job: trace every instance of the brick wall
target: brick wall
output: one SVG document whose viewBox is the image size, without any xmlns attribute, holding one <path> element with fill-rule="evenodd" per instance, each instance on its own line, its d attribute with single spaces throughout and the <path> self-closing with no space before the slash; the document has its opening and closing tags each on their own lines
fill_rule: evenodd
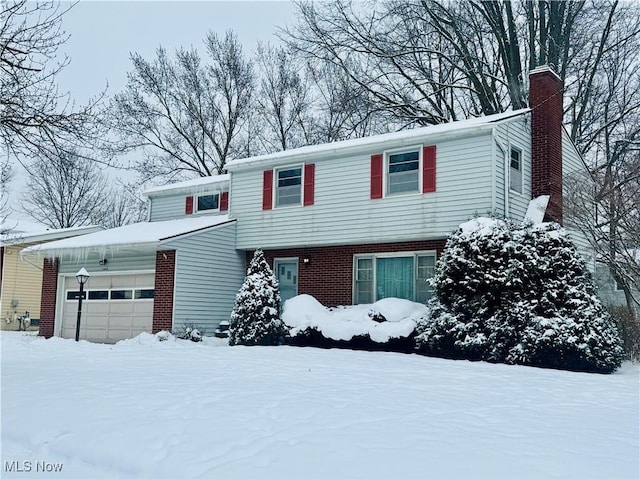
<svg viewBox="0 0 640 479">
<path fill-rule="evenodd" d="M 39 331 L 39 335 L 50 339 L 54 334 L 54 330 L 56 307 L 59 262 L 57 258 L 55 259 L 45 259 L 44 262 L 41 296 Z"/>
<path fill-rule="evenodd" d="M 153 318 L 152 331 L 154 334 L 163 330 L 172 331 L 174 286 L 175 270 L 175 251 L 157 251 L 156 256 L 155 287 L 154 297 Z"/>
<path fill-rule="evenodd" d="M 532 194 L 534 198 L 543 195 L 550 195 L 550 199 L 544 221 L 556 221 L 562 225 L 563 218 L 562 181 L 562 145 L 563 85 L 561 79 L 552 71 L 545 67 L 540 67 L 530 72 L 530 86 L 529 99 L 530 107 L 533 108 L 532 117 Z"/>
<path fill-rule="evenodd" d="M 356 254 L 396 252 L 410 251 L 437 250 L 439 256 L 444 248 L 446 240 L 419 241 L 396 243 L 387 243 L 323 247 L 297 248 L 264 251 L 267 260 L 273 269 L 274 258 L 299 257 L 298 276 L 298 294 L 310 294 L 327 307 L 342 305 L 348 305 L 352 303 L 352 291 L 353 257 Z M 253 251 L 247 251 L 247 267 L 253 256 Z M 309 258 L 309 264 L 303 264 L 303 258 Z"/>
</svg>

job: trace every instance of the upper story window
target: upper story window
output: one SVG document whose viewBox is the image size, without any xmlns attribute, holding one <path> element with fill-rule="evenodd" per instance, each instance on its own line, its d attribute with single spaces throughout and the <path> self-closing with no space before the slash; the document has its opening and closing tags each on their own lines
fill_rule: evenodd
<svg viewBox="0 0 640 479">
<path fill-rule="evenodd" d="M 218 193 L 212 194 L 202 195 L 197 197 L 196 208 L 196 212 L 214 210 L 219 210 L 219 202 L 220 198 Z"/>
<path fill-rule="evenodd" d="M 522 193 L 523 189 L 522 178 L 522 152 L 517 148 L 511 146 L 510 153 L 510 190 L 518 193 Z"/>
<path fill-rule="evenodd" d="M 370 185 L 370 199 L 379 199 L 388 196 L 411 193 L 432 193 L 436 191 L 436 145 L 424 145 L 412 148 L 408 148 L 403 151 L 393 151 L 385 153 L 371 154 Z"/>
<path fill-rule="evenodd" d="M 419 185 L 420 157 L 419 150 L 415 151 L 389 154 L 387 164 L 387 194 L 390 195 L 399 193 L 420 192 Z"/>
<path fill-rule="evenodd" d="M 282 169 L 276 170 L 276 206 L 300 205 L 302 202 L 302 167 L 296 167 L 294 168 Z"/>
</svg>

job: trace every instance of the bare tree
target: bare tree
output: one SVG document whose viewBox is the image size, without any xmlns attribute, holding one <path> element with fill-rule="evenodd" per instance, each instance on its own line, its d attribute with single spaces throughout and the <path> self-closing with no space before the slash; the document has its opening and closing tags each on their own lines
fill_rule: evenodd
<svg viewBox="0 0 640 479">
<path fill-rule="evenodd" d="M 434 124 L 471 116 L 485 115 L 527 106 L 526 72 L 542 63 L 552 65 L 566 84 L 567 109 L 572 112 L 573 130 L 580 132 L 590 107 L 598 97 L 593 88 L 592 72 L 604 69 L 603 55 L 629 43 L 638 47 L 640 6 L 630 3 L 621 5 L 617 2 L 591 1 L 474 1 L 461 2 L 429 0 L 419 1 L 391 0 L 380 2 L 357 2 L 349 0 L 334 0 L 320 3 L 299 3 L 299 24 L 293 28 L 283 31 L 282 36 L 287 43 L 310 58 L 340 68 L 379 108 L 388 112 L 404 124 Z M 623 30 L 625 34 L 617 36 L 611 33 Z M 579 134 L 572 134 L 575 141 Z"/>
<path fill-rule="evenodd" d="M 121 181 L 116 181 L 115 184 L 107 194 L 108 200 L 105 206 L 103 213 L 98 215 L 101 219 L 98 223 L 107 228 L 114 228 L 137 222 L 145 221 L 147 216 L 147 201 L 138 193 L 139 189 L 136 185 L 128 184 Z"/>
<path fill-rule="evenodd" d="M 300 64 L 297 58 L 282 48 L 259 44 L 257 52 L 257 63 L 260 74 L 260 93 L 256 99 L 259 116 L 263 120 L 264 124 L 261 137 L 264 149 L 269 152 L 290 149 L 310 143 L 305 134 L 305 125 L 309 122 L 310 98 L 310 91 L 304 75 L 304 63 Z"/>
<path fill-rule="evenodd" d="M 38 157 L 29 167 L 27 186 L 23 194 L 24 212 L 41 223 L 54 228 L 65 228 L 100 223 L 108 205 L 109 195 L 107 179 L 96 163 L 80 155 L 71 154 L 62 149 L 57 156 L 51 155 Z"/>
<path fill-rule="evenodd" d="M 9 184 L 13 175 L 13 170 L 8 158 L 0 160 L 0 235 L 5 234 L 12 228 L 12 225 L 8 224 L 9 210 Z"/>
<path fill-rule="evenodd" d="M 61 28 L 61 17 L 74 5 L 62 6 L 55 0 L 32 1 L 26 0 L 12 1 L 2 1 L 0 6 L 0 138 L 3 149 L 12 154 L 18 159 L 54 151 L 67 145 L 82 144 L 100 138 L 98 124 L 93 121 L 100 103 L 101 95 L 84 107 L 78 107 L 71 101 L 69 93 L 60 92 L 56 82 L 56 77 L 68 63 L 68 58 L 58 59 L 58 50 L 69 37 Z"/>
<path fill-rule="evenodd" d="M 238 134 L 250 111 L 250 102 L 254 83 L 252 64 L 245 59 L 237 37 L 230 31 L 221 40 L 212 32 L 206 38 L 207 64 L 203 62 L 198 52 L 194 49 L 177 51 L 173 61 L 161 46 L 154 61 L 147 61 L 138 54 L 132 54 L 133 69 L 128 75 L 128 83 L 125 90 L 114 98 L 112 108 L 113 124 L 122 137 L 126 150 L 143 150 L 144 159 L 135 165 L 143 179 L 161 178 L 171 180 L 195 174 L 205 176 L 224 173 L 226 162 L 238 154 Z"/>
</svg>

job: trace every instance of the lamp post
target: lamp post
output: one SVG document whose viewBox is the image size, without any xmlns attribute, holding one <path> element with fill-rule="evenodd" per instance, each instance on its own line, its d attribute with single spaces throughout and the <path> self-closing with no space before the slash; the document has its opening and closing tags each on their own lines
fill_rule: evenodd
<svg viewBox="0 0 640 479">
<path fill-rule="evenodd" d="M 83 298 L 84 286 L 90 275 L 89 274 L 84 267 L 75 275 L 75 276 L 80 286 L 80 290 L 78 307 L 77 318 L 76 330 L 75 341 L 77 342 L 79 341 L 80 325 L 81 321 L 82 303 Z"/>
</svg>

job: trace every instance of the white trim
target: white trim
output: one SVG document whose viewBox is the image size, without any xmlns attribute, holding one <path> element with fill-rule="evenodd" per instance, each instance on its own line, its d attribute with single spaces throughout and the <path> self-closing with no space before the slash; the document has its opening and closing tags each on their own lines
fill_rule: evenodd
<svg viewBox="0 0 640 479">
<path fill-rule="evenodd" d="M 303 206 L 304 202 L 304 169 L 305 163 L 297 163 L 295 164 L 280 166 L 273 168 L 272 201 L 272 209 L 278 209 L 295 207 L 299 207 Z M 278 174 L 279 171 L 283 171 L 297 169 L 295 168 L 300 168 L 301 172 L 300 177 L 300 202 L 297 204 L 277 205 Z"/>
<path fill-rule="evenodd" d="M 193 195 L 194 201 L 193 214 L 197 215 L 198 214 L 203 215 L 201 214 L 220 212 L 220 207 L 221 197 L 222 191 L 216 191 L 216 192 L 196 194 Z M 198 200 L 200 197 L 211 196 L 215 196 L 216 194 L 218 197 L 218 208 L 206 209 L 200 210 L 198 207 Z"/>
<path fill-rule="evenodd" d="M 175 249 L 174 260 L 173 291 L 172 301 L 171 322 L 171 327 L 170 332 L 174 332 L 175 328 L 176 305 L 177 275 L 178 269 L 179 249 Z M 152 322 L 151 327 L 153 332 L 153 322 L 154 318 L 155 306 L 154 307 L 154 312 L 152 312 Z M 155 287 L 155 275 L 154 277 L 154 289 Z M 154 301 L 155 299 L 155 291 L 154 293 Z"/>
<path fill-rule="evenodd" d="M 423 154 L 424 144 L 412 145 L 405 147 L 394 148 L 383 151 L 383 198 L 388 197 L 392 197 L 422 194 L 423 187 L 422 183 L 423 159 Z M 418 150 L 418 168 L 417 172 L 418 178 L 418 184 L 417 191 L 411 191 L 395 193 L 390 194 L 388 191 L 389 159 L 390 155 L 415 152 L 414 151 Z"/>
<path fill-rule="evenodd" d="M 509 171 L 509 193 L 514 193 L 520 196 L 524 197 L 524 151 L 522 147 L 516 144 L 509 141 L 508 145 Z M 511 169 L 512 171 L 511 163 L 512 159 L 511 155 L 514 150 L 519 153 L 519 161 L 520 183 L 520 191 L 515 190 L 511 188 Z"/>
</svg>

